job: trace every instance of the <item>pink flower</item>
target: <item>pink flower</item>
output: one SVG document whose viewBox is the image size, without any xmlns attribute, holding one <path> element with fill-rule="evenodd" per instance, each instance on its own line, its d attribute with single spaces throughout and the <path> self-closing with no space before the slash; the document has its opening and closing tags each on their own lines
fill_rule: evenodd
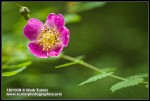
<svg viewBox="0 0 150 101">
<path fill-rule="evenodd" d="M 46 20 L 45 24 L 44 24 L 39 20 L 35 18 L 30 18 L 24 28 L 24 33 L 25 37 L 29 39 L 31 41 L 28 45 L 28 48 L 32 54 L 38 58 L 48 58 L 50 56 L 57 56 L 62 52 L 63 48 L 67 46 L 69 41 L 70 32 L 69 31 L 65 26 L 65 23 L 63 15 L 61 14 L 55 15 L 57 14 L 52 13 L 50 14 L 49 14 Z"/>
</svg>

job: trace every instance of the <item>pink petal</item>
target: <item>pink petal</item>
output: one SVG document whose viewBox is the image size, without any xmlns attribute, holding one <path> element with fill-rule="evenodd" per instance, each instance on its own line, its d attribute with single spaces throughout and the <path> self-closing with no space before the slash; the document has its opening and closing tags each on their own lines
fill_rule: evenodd
<svg viewBox="0 0 150 101">
<path fill-rule="evenodd" d="M 59 45 L 47 53 L 48 55 L 49 56 L 53 56 L 51 57 L 56 56 L 57 56 L 62 52 L 63 48 L 63 46 L 61 45 Z"/>
<path fill-rule="evenodd" d="M 25 27 L 24 28 L 24 34 L 28 39 L 32 41 L 35 40 L 36 40 L 37 35 L 41 32 L 40 31 L 43 27 L 43 23 L 39 20 L 35 18 L 30 18 L 27 23 Z"/>
<path fill-rule="evenodd" d="M 69 30 L 64 26 L 59 30 L 60 36 L 60 38 L 65 48 L 68 44 L 70 35 L 70 34 Z"/>
<path fill-rule="evenodd" d="M 42 46 L 40 46 L 36 43 L 31 42 L 28 44 L 28 48 L 32 54 L 38 58 L 49 58 L 47 56 L 47 52 L 42 50 Z"/>
<path fill-rule="evenodd" d="M 55 13 L 50 13 L 52 14 L 49 14 L 46 20 L 45 24 L 52 28 L 54 28 L 58 29 L 65 25 L 65 23 L 63 15 L 61 14 L 56 15 Z"/>
</svg>

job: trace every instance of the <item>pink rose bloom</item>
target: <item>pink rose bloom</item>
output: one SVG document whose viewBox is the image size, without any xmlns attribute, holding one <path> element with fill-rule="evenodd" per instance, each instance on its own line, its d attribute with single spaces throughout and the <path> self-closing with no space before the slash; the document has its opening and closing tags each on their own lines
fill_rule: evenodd
<svg viewBox="0 0 150 101">
<path fill-rule="evenodd" d="M 46 20 L 45 24 L 44 24 L 39 20 L 35 18 L 30 18 L 24 28 L 24 33 L 25 37 L 29 39 L 31 41 L 28 45 L 28 48 L 32 54 L 38 58 L 48 58 L 50 56 L 57 56 L 62 52 L 63 48 L 67 46 L 69 41 L 70 34 L 69 30 L 65 27 L 65 23 L 63 15 L 61 14 L 55 15 L 57 14 L 52 13 L 50 14 L 49 14 Z"/>
</svg>

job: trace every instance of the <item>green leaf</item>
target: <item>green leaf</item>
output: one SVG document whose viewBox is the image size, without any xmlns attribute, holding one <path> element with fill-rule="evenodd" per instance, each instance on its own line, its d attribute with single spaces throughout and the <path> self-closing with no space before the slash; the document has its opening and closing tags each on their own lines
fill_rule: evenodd
<svg viewBox="0 0 150 101">
<path fill-rule="evenodd" d="M 114 73 L 112 72 L 110 73 L 104 73 L 93 76 L 88 79 L 77 85 L 78 86 L 84 85 L 84 84 L 96 81 L 96 80 L 104 78 L 111 75 L 112 74 Z"/>
<path fill-rule="evenodd" d="M 17 65 L 17 67 L 21 67 L 30 65 L 32 62 L 30 61 L 28 61 Z"/>
<path fill-rule="evenodd" d="M 80 60 L 81 60 L 85 58 L 85 55 L 80 55 L 82 56 L 75 57 Z"/>
<path fill-rule="evenodd" d="M 141 73 L 143 74 L 138 74 L 137 77 L 148 77 L 148 73 Z"/>
<path fill-rule="evenodd" d="M 67 63 L 57 66 L 54 67 L 57 68 L 58 68 L 70 66 L 75 64 L 79 64 L 77 63 L 82 62 L 81 58 L 82 59 L 86 56 L 83 55 L 81 56 L 79 56 L 75 58 L 79 60 L 76 61 Z"/>
<path fill-rule="evenodd" d="M 113 92 L 120 89 L 131 86 L 137 85 L 143 81 L 143 78 L 131 78 L 133 79 L 128 79 L 120 82 L 116 84 L 111 87 L 111 91 Z"/>
<path fill-rule="evenodd" d="M 14 71 L 8 72 L 6 72 L 2 73 L 2 76 L 12 76 L 22 71 L 27 67 L 25 66 L 23 67 L 18 69 Z"/>
<path fill-rule="evenodd" d="M 55 66 L 55 68 L 59 68 L 69 66 L 76 64 L 77 64 L 83 60 L 78 60 L 78 61 L 66 63 L 58 66 Z"/>
<path fill-rule="evenodd" d="M 27 61 L 20 64 L 14 65 L 3 65 L 2 69 L 13 68 L 20 68 L 24 66 L 28 66 L 33 62 L 29 61 Z"/>
<path fill-rule="evenodd" d="M 78 3 L 68 9 L 70 13 L 71 12 L 79 12 L 87 10 L 90 10 L 97 7 L 101 7 L 105 5 L 107 2 L 88 2 L 84 3 Z"/>
<path fill-rule="evenodd" d="M 81 16 L 77 14 L 68 14 L 64 16 L 65 22 L 66 24 L 71 23 L 79 22 L 81 20 Z"/>
<path fill-rule="evenodd" d="M 140 78 L 148 77 L 148 73 L 142 73 L 132 76 L 127 77 L 127 79 L 138 78 L 142 77 Z"/>
</svg>

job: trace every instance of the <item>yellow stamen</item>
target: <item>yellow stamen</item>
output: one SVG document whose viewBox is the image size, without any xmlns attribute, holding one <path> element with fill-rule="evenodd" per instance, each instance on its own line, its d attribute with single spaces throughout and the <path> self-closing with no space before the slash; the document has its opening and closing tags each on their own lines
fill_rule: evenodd
<svg viewBox="0 0 150 101">
<path fill-rule="evenodd" d="M 41 30 L 41 32 L 37 37 L 38 42 L 40 46 L 43 46 L 43 50 L 46 51 L 48 51 L 56 45 L 59 41 L 58 37 L 59 35 L 57 31 L 55 29 L 49 28 L 46 26 L 45 28 Z"/>
</svg>

